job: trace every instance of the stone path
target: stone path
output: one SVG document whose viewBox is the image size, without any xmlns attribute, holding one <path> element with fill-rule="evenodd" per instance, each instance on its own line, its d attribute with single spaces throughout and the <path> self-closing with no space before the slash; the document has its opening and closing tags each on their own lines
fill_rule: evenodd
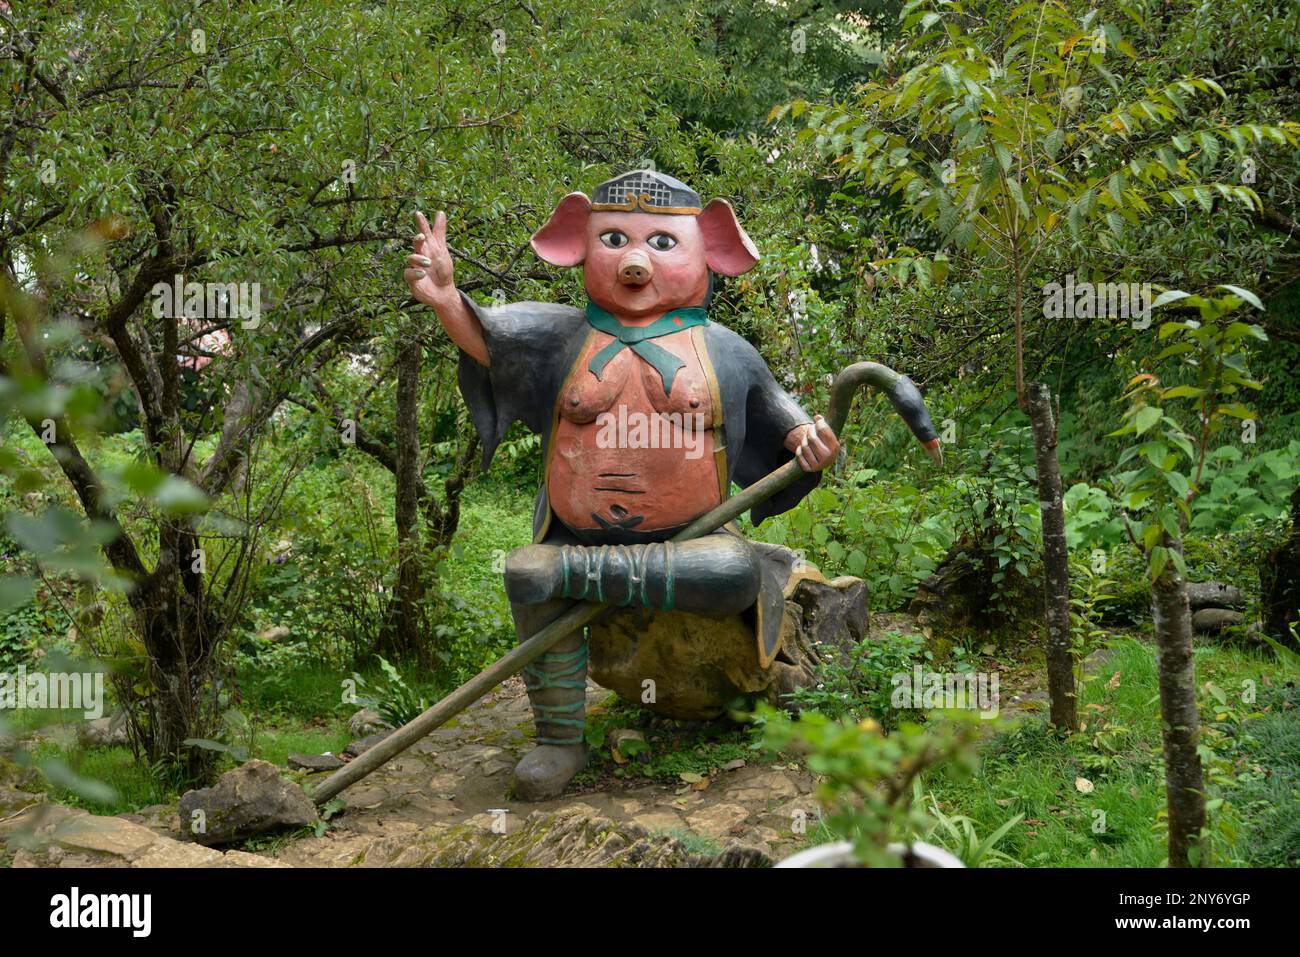
<svg viewBox="0 0 1300 957">
<path fill-rule="evenodd" d="M 685 865 L 764 866 L 804 846 L 803 826 L 817 820 L 813 777 L 801 766 L 733 762 L 703 780 L 667 782 L 605 776 L 598 783 L 573 786 L 558 800 L 534 804 L 507 799 L 507 787 L 515 761 L 530 748 L 531 717 L 522 681 L 517 676 L 376 772 L 342 792 L 347 809 L 333 817 L 324 836 L 284 835 L 255 842 L 256 850 L 214 850 L 181 841 L 176 806 L 156 806 L 139 813 L 106 818 L 51 804 L 0 774 L 0 862 L 20 866 L 294 866 L 317 867 L 384 866 L 680 866 Z M 1045 707 L 1040 667 L 996 665 L 1003 676 L 1002 711 L 1006 715 Z M 600 714 L 611 692 L 589 683 L 588 711 Z M 881 617 L 872 630 L 915 625 L 901 616 Z"/>
<path fill-rule="evenodd" d="M 221 852 L 181 841 L 175 806 L 157 806 L 140 813 L 101 818 L 76 809 L 45 803 L 42 795 L 0 788 L 0 846 L 12 856 L 12 866 L 301 866 L 316 867 L 474 865 L 766 865 L 802 845 L 798 823 L 815 820 L 812 777 L 799 767 L 746 764 L 694 783 L 605 778 L 598 785 L 576 786 L 558 800 L 534 804 L 507 799 L 506 790 L 515 761 L 532 746 L 525 733 L 532 723 L 522 682 L 515 678 L 379 770 L 342 793 L 347 809 L 333 817 L 324 836 L 293 836 L 265 841 L 265 850 Z M 588 707 L 598 712 L 610 692 L 589 684 Z"/>
<path fill-rule="evenodd" d="M 799 768 L 750 765 L 722 772 L 696 785 L 606 778 L 598 787 L 575 787 L 557 800 L 533 804 L 506 799 L 506 791 L 514 763 L 532 746 L 524 734 L 532 722 L 522 683 L 515 678 L 466 712 L 454 727 L 442 728 L 342 794 L 349 808 L 323 838 L 303 838 L 275 852 L 278 860 L 297 866 L 400 865 L 436 861 L 455 846 L 472 862 L 496 840 L 522 835 L 505 846 L 519 848 L 530 830 L 529 819 L 598 822 L 617 828 L 626 840 L 668 835 L 689 846 L 692 834 L 719 846 L 738 845 L 778 858 L 802 841 L 791 831 L 797 819 L 812 819 L 812 776 Z M 609 692 L 589 684 L 588 705 L 594 712 L 608 698 Z M 524 863 L 541 863 L 551 852 L 539 848 L 534 856 L 525 855 Z"/>
</svg>

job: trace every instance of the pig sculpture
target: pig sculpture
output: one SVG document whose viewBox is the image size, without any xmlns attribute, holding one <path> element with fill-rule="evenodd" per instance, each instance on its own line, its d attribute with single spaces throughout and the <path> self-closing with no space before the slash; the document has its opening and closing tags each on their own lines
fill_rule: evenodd
<svg viewBox="0 0 1300 957">
<path fill-rule="evenodd" d="M 820 416 L 811 419 L 778 384 L 754 347 L 706 315 L 713 273 L 736 277 L 755 265 L 760 255 L 724 199 L 707 203 L 677 178 L 638 169 L 598 185 L 590 199 L 579 191 L 566 195 L 531 240 L 538 257 L 560 267 L 582 266 L 588 300 L 585 309 L 531 301 L 484 308 L 456 289 L 441 211 L 431 227 L 423 215 L 404 277 L 416 299 L 432 307 L 460 352 L 459 385 L 488 462 L 511 424 L 518 419 L 543 438 L 544 477 L 534 512 L 534 543 L 509 553 L 504 581 L 520 640 L 528 638 L 578 600 L 721 617 L 756 610 L 758 658 L 765 668 L 778 653 L 782 602 L 779 579 L 764 575 L 762 552 L 726 528 L 693 541 L 670 543 L 670 536 L 726 498 L 731 481 L 746 486 L 794 457 L 808 475 L 750 512 L 755 523 L 792 507 L 812 489 L 840 451 L 837 437 Z M 515 795 L 530 801 L 555 797 L 586 762 L 584 735 L 587 638 L 577 632 L 525 670 L 538 745 L 519 762 L 512 781 Z"/>
</svg>

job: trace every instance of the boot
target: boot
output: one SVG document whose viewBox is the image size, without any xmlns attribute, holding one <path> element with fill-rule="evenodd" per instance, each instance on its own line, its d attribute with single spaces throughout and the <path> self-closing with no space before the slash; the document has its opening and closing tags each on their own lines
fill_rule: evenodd
<svg viewBox="0 0 1300 957">
<path fill-rule="evenodd" d="M 524 669 L 523 675 L 534 717 L 537 745 L 516 766 L 512 781 L 512 791 L 516 798 L 531 802 L 548 800 L 559 796 L 571 778 L 585 767 L 587 756 L 584 734 L 587 661 L 586 631 L 581 629 L 567 637 Z M 520 641 L 526 640 L 573 604 L 569 601 L 552 601 L 539 605 L 512 605 Z"/>
<path fill-rule="evenodd" d="M 741 613 L 753 604 L 759 591 L 760 565 L 754 549 L 739 536 L 717 533 L 687 542 L 625 545 L 532 545 L 511 551 L 506 564 L 506 591 L 512 602 L 538 603 L 559 597 L 668 611 L 679 610 L 717 618 Z"/>
</svg>

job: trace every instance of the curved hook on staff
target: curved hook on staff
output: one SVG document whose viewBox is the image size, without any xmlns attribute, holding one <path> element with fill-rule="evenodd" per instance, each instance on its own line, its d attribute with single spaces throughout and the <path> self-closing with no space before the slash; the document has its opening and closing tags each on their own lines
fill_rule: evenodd
<svg viewBox="0 0 1300 957">
<path fill-rule="evenodd" d="M 919 390 L 910 378 L 881 364 L 873 362 L 860 362 L 846 367 L 835 378 L 831 388 L 831 398 L 827 420 L 838 436 L 845 423 L 854 397 L 862 385 L 869 385 L 884 394 L 935 463 L 941 465 L 943 460 L 939 437 Z"/>
<path fill-rule="evenodd" d="M 879 363 L 861 362 L 846 367 L 834 379 L 831 389 L 831 401 L 826 420 L 838 435 L 844 426 L 854 397 L 863 386 L 870 386 L 885 395 L 935 462 L 943 463 L 939 437 L 918 388 L 909 378 Z M 714 531 L 797 481 L 805 474 L 797 460 L 791 459 L 782 466 L 723 502 L 688 525 L 674 537 L 672 541 L 685 541 Z"/>
</svg>

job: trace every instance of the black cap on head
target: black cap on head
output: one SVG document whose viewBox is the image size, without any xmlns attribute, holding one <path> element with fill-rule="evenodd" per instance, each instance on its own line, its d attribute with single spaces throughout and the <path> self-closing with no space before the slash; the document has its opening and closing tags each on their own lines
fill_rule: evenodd
<svg viewBox="0 0 1300 957">
<path fill-rule="evenodd" d="M 637 211 L 649 213 L 697 215 L 702 209 L 702 201 L 698 194 L 676 178 L 651 170 L 642 169 L 627 172 L 598 185 L 593 192 L 591 207 L 593 211 Z"/>
</svg>

